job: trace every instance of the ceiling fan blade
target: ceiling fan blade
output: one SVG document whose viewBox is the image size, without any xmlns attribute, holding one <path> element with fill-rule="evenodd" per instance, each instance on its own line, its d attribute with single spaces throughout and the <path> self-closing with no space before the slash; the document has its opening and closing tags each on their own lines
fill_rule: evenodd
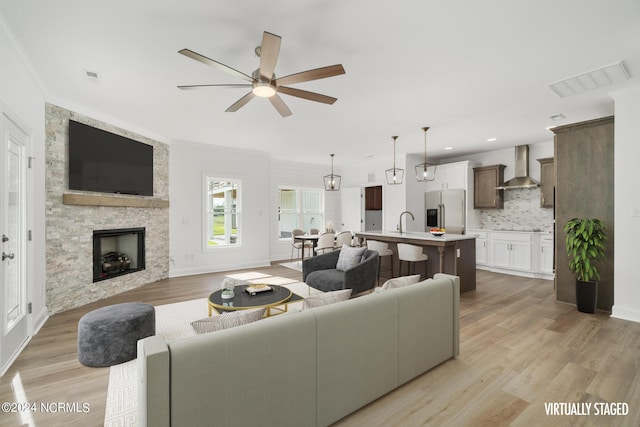
<svg viewBox="0 0 640 427">
<path fill-rule="evenodd" d="M 260 50 L 260 76 L 262 80 L 269 81 L 272 79 L 279 54 L 281 42 L 281 37 L 265 31 L 263 34 L 262 44 Z"/>
<path fill-rule="evenodd" d="M 178 53 L 200 62 L 207 65 L 212 66 L 222 71 L 240 78 L 250 82 L 256 81 L 251 77 L 241 72 L 223 64 L 192 51 L 188 49 L 181 49 Z"/>
<path fill-rule="evenodd" d="M 249 92 L 244 96 L 237 101 L 235 103 L 225 110 L 225 112 L 234 112 L 238 110 L 245 105 L 252 99 L 256 96 L 254 94 L 253 92 Z"/>
<path fill-rule="evenodd" d="M 283 86 L 279 86 L 275 88 L 277 92 L 309 100 L 323 103 L 328 104 L 332 104 L 338 99 L 333 97 L 332 97 L 313 92 Z"/>
<path fill-rule="evenodd" d="M 276 87 L 277 86 L 292 84 L 332 77 L 338 75 L 345 74 L 345 70 L 341 64 L 337 64 L 331 66 L 323 67 L 285 76 L 275 80 Z"/>
<path fill-rule="evenodd" d="M 280 114 L 282 117 L 286 117 L 292 115 L 291 111 L 281 98 L 276 94 L 274 94 L 274 95 L 268 98 L 272 104 Z"/>
<path fill-rule="evenodd" d="M 181 85 L 176 87 L 183 90 L 190 90 L 204 88 L 218 87 L 237 88 L 245 88 L 252 87 L 252 85 L 250 84 L 206 84 L 202 85 Z"/>
</svg>

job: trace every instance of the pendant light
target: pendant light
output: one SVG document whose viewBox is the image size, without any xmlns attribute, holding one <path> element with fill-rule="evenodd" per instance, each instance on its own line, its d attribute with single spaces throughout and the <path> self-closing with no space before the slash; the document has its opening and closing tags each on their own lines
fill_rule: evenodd
<svg viewBox="0 0 640 427">
<path fill-rule="evenodd" d="M 339 191 L 340 189 L 341 175 L 335 175 L 333 169 L 333 160 L 334 154 L 330 154 L 331 158 L 331 174 L 323 176 L 324 182 L 324 186 L 326 191 Z"/>
<path fill-rule="evenodd" d="M 403 180 L 404 173 L 404 169 L 396 168 L 396 141 L 399 136 L 392 136 L 393 141 L 394 145 L 394 155 L 393 168 L 385 170 L 386 176 L 387 184 L 392 185 L 398 184 L 402 184 Z"/>
<path fill-rule="evenodd" d="M 417 182 L 424 182 L 433 181 L 435 178 L 435 173 L 436 165 L 429 165 L 427 162 L 427 149 L 426 134 L 430 127 L 423 127 L 422 129 L 424 132 L 424 163 L 419 164 L 415 167 Z M 431 170 L 428 166 L 432 166 Z"/>
</svg>

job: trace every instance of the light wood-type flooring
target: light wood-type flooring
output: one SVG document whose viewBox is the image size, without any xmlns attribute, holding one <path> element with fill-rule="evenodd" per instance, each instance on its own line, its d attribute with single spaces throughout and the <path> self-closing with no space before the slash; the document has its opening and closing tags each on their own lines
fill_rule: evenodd
<svg viewBox="0 0 640 427">
<path fill-rule="evenodd" d="M 477 290 L 461 296 L 461 349 L 459 358 L 444 363 L 340 421 L 338 426 L 568 426 L 579 425 L 602 426 L 640 426 L 640 324 L 611 318 L 607 312 L 590 315 L 577 312 L 574 306 L 555 302 L 552 282 L 491 273 L 478 270 Z M 75 402 L 88 404 L 88 411 L 75 413 L 31 413 L 22 420 L 18 414 L 0 412 L 0 426 L 101 426 L 104 416 L 109 368 L 84 368 L 77 360 L 77 322 L 82 315 L 98 307 L 121 302 L 140 301 L 158 305 L 204 297 L 217 288 L 225 272 L 165 280 L 51 317 L 0 381 L 0 402 L 16 402 L 21 392 L 29 402 Z M 590 416 L 568 415 L 546 415 L 545 404 L 574 404 L 573 409 L 583 410 L 590 404 Z M 629 405 L 629 415 L 596 416 L 596 404 L 623 402 Z M 265 274 L 300 280 L 300 272 L 275 265 L 254 270 Z"/>
</svg>

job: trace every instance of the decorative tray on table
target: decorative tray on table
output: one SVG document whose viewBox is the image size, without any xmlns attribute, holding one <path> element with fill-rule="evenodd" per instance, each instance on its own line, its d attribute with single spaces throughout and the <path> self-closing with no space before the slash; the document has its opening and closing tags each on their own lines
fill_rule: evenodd
<svg viewBox="0 0 640 427">
<path fill-rule="evenodd" d="M 273 291 L 273 288 L 268 285 L 264 284 L 253 284 L 251 285 L 246 287 L 245 290 L 248 294 L 253 296 L 256 295 L 260 293 L 266 292 Z"/>
</svg>

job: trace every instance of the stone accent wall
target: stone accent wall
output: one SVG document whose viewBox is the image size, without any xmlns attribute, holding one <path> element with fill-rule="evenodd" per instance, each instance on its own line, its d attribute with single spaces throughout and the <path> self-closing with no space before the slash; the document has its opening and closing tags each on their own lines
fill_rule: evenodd
<svg viewBox="0 0 640 427">
<path fill-rule="evenodd" d="M 73 120 L 154 146 L 154 198 L 169 200 L 169 150 L 168 145 L 141 136 L 51 104 L 46 104 L 46 141 L 45 145 L 46 155 L 46 298 L 48 310 L 52 315 L 169 277 L 169 208 L 143 208 L 63 205 L 63 193 L 88 193 L 68 190 L 68 119 Z M 92 230 L 126 228 L 146 227 L 146 270 L 93 283 Z"/>
<path fill-rule="evenodd" d="M 540 187 L 528 189 L 513 189 L 504 191 L 504 209 L 490 209 L 480 211 L 480 220 L 481 228 L 488 229 L 539 229 L 543 231 L 553 231 L 553 208 L 540 208 Z"/>
</svg>

